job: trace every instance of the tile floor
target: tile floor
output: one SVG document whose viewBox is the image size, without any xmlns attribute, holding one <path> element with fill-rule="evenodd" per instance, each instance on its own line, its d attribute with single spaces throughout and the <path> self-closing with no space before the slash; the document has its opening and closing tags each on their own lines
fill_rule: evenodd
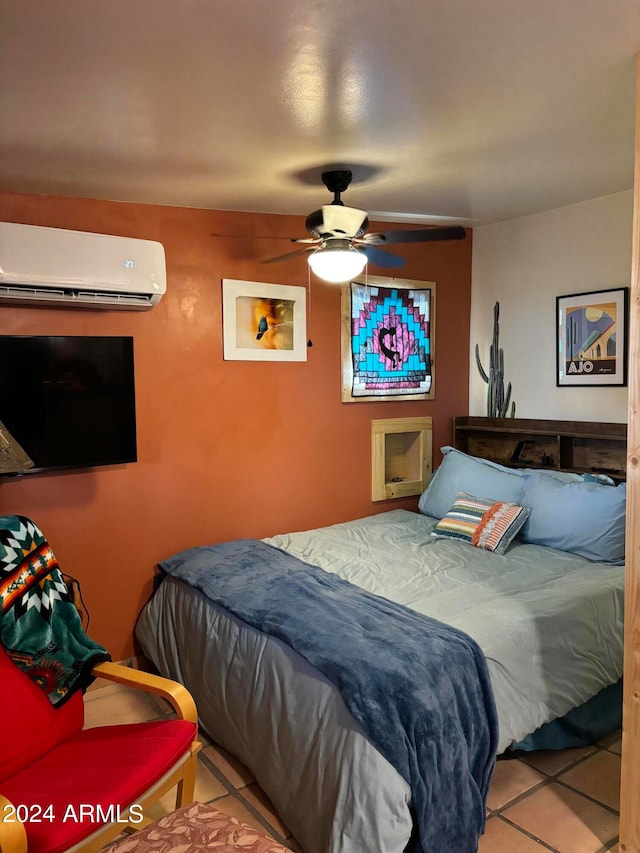
<svg viewBox="0 0 640 853">
<path fill-rule="evenodd" d="M 620 753 L 620 734 L 616 733 L 596 746 L 550 753 L 530 753 L 497 762 L 488 798 L 488 818 L 486 831 L 480 842 L 479 853 L 603 853 L 608 850 L 618 853 Z M 302 851 L 247 768 L 201 733 L 203 748 L 200 753 L 195 795 L 198 801 L 211 803 L 242 821 L 259 828 L 292 850 Z M 118 685 L 97 682 L 85 695 L 86 726 L 112 723 L 115 719 L 132 722 L 171 716 L 171 708 L 161 700 Z M 174 798 L 170 792 L 156 807 L 155 816 L 159 817 L 172 810 Z"/>
</svg>

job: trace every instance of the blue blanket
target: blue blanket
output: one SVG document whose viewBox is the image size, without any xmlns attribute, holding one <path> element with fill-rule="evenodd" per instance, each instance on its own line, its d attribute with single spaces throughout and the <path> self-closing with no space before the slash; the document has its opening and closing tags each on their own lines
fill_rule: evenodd
<svg viewBox="0 0 640 853">
<path fill-rule="evenodd" d="M 476 643 L 463 632 L 370 593 L 261 541 L 244 539 L 212 546 L 188 549 L 159 564 L 160 569 L 202 591 L 206 596 L 254 627 L 284 641 L 321 672 L 338 688 L 347 707 L 375 746 L 410 784 L 417 835 L 416 849 L 428 853 L 475 853 L 485 824 L 485 803 L 497 745 L 497 716 L 485 658 Z"/>
</svg>

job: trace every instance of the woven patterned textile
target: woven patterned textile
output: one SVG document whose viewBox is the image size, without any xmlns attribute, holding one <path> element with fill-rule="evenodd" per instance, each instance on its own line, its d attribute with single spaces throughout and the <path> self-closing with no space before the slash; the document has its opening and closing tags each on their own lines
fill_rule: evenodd
<svg viewBox="0 0 640 853">
<path fill-rule="evenodd" d="M 246 853 L 290 853 L 289 849 L 255 829 L 220 811 L 211 806 L 198 803 L 193 803 L 170 814 L 153 824 L 110 847 L 108 853 L 170 853 L 175 850 L 181 853 L 199 853 L 206 850 L 214 850 L 218 853 L 232 853 L 237 850 Z"/>
<path fill-rule="evenodd" d="M 501 554 L 505 552 L 529 516 L 530 509 L 512 503 L 475 497 L 464 492 L 459 492 L 451 508 L 436 526 L 431 535 L 435 538 L 458 540 L 479 548 Z"/>
<path fill-rule="evenodd" d="M 106 649 L 89 638 L 83 630 L 79 616 L 62 576 L 57 560 L 44 534 L 35 522 L 24 516 L 0 516 L 0 639 L 10 659 L 38 685 L 56 708 L 68 700 L 76 690 L 86 687 L 92 681 L 91 670 L 96 663 L 111 659 Z"/>
</svg>

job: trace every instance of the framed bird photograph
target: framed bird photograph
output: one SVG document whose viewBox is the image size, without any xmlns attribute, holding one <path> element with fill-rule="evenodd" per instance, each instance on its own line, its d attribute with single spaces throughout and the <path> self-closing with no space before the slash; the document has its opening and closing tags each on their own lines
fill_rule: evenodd
<svg viewBox="0 0 640 853">
<path fill-rule="evenodd" d="M 425 400 L 434 398 L 435 283 L 373 276 L 366 276 L 342 286 L 342 402 L 398 400 Z"/>
<path fill-rule="evenodd" d="M 275 361 L 307 361 L 306 310 L 306 290 L 302 287 L 224 279 L 222 283 L 223 303 L 223 343 L 225 360 Z"/>
</svg>

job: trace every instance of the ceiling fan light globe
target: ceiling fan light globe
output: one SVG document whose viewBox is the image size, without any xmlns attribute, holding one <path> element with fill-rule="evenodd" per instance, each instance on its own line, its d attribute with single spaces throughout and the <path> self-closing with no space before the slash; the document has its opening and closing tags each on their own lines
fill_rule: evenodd
<svg viewBox="0 0 640 853">
<path fill-rule="evenodd" d="M 352 248 L 350 249 L 326 247 L 315 252 L 307 258 L 309 265 L 316 276 L 331 283 L 343 283 L 359 276 L 362 272 L 367 262 L 367 258 L 364 253 Z"/>
</svg>

